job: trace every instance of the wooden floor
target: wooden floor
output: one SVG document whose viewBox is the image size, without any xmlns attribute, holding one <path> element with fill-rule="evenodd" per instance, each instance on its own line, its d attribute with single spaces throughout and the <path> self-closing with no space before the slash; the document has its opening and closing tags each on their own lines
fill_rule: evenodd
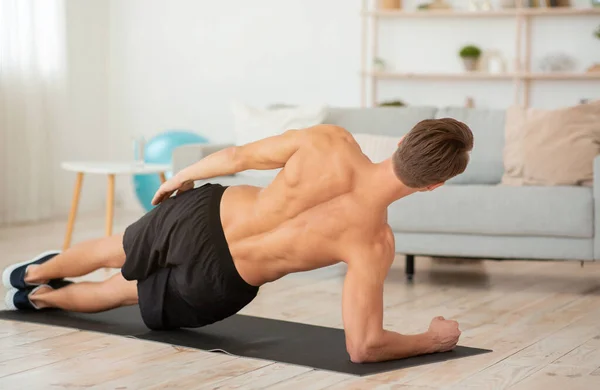
<svg viewBox="0 0 600 390">
<path fill-rule="evenodd" d="M 466 389 L 600 389 L 600 265 L 588 264 L 583 267 L 577 262 L 469 262 L 465 264 L 453 264 L 422 258 L 417 258 L 417 276 L 413 285 L 406 285 L 403 275 L 403 262 L 400 256 L 387 280 L 385 292 L 386 328 L 402 332 L 419 332 L 425 330 L 431 318 L 440 315 L 459 320 L 463 333 L 460 344 L 493 349 L 494 353 L 360 378 L 272 362 L 227 356 L 131 339 L 60 328 L 0 321 L 0 389 L 160 389 L 164 388 L 191 389 L 269 388 L 274 389 Z M 341 289 L 345 270 L 342 265 L 326 269 L 287 277 L 262 289 L 257 299 L 243 311 L 248 314 L 341 328 Z M 24 260 L 41 251 L 58 247 L 62 241 L 64 221 L 0 230 L 0 266 Z M 103 234 L 102 216 L 79 218 L 74 237 L 75 242 Z M 121 214 L 116 221 L 120 230 L 137 216 Z M 92 279 L 106 276 L 101 272 L 91 275 Z"/>
</svg>

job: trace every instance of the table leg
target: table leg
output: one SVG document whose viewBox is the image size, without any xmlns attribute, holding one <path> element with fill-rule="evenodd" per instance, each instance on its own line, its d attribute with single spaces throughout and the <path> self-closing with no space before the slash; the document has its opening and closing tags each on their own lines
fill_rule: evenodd
<svg viewBox="0 0 600 390">
<path fill-rule="evenodd" d="M 160 172 L 159 175 L 161 183 L 165 183 L 166 181 L 166 177 L 164 172 Z"/>
<path fill-rule="evenodd" d="M 67 250 L 70 246 L 72 235 L 76 217 L 80 195 L 83 181 L 84 174 L 82 172 L 78 172 L 76 178 L 70 211 L 68 219 L 67 228 L 63 244 L 63 251 Z"/>
<path fill-rule="evenodd" d="M 115 174 L 108 174 L 108 181 L 106 203 L 107 201 L 106 208 L 106 222 L 105 231 L 107 237 L 112 235 L 113 222 L 114 210 L 114 202 L 115 180 Z"/>
</svg>

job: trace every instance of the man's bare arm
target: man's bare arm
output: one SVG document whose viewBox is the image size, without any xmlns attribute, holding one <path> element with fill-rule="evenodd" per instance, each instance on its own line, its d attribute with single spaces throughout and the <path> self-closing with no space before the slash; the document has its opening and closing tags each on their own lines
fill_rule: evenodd
<svg viewBox="0 0 600 390">
<path fill-rule="evenodd" d="M 251 169 L 264 170 L 282 168 L 295 152 L 299 149 L 306 130 L 291 130 L 279 135 L 267 138 L 241 146 L 234 146 L 218 151 L 183 169 L 172 178 L 161 186 L 155 195 L 152 203 L 156 205 L 169 197 L 176 191 L 185 191 L 193 188 L 194 181 L 229 175 Z"/>
<path fill-rule="evenodd" d="M 180 175 L 189 180 L 199 180 L 228 175 L 251 169 L 264 170 L 281 168 L 298 149 L 300 145 L 303 130 L 289 130 L 282 134 L 270 137 L 241 146 L 233 146 L 214 153 L 194 164 L 182 170 Z"/>
<path fill-rule="evenodd" d="M 315 141 L 321 137 L 338 136 L 351 137 L 347 131 L 339 127 L 330 125 L 318 125 L 313 127 L 301 130 L 290 130 L 280 135 L 270 137 L 241 146 L 230 147 L 209 155 L 198 162 L 185 168 L 162 185 L 154 196 L 152 204 L 156 205 L 169 197 L 176 191 L 182 192 L 192 189 L 196 180 L 202 180 L 220 176 L 225 176 L 252 169 L 265 170 L 283 168 L 289 159 L 299 150 L 301 146 Z"/>
<path fill-rule="evenodd" d="M 343 297 L 343 317 L 346 336 L 346 345 L 351 360 L 356 363 L 376 362 L 404 358 L 423 354 L 446 351 L 454 348 L 460 335 L 456 321 L 448 321 L 441 317 L 434 318 L 427 332 L 414 335 L 407 335 L 385 330 L 383 326 L 383 283 L 393 259 L 393 254 L 384 259 L 366 257 L 373 254 L 368 251 L 348 262 L 348 270 L 344 284 Z"/>
<path fill-rule="evenodd" d="M 198 162 L 182 170 L 178 175 L 184 180 L 201 180 L 221 176 L 229 175 L 251 169 L 258 170 L 266 170 L 283 168 L 287 162 L 302 146 L 315 141 L 321 137 L 328 136 L 349 136 L 348 132 L 340 127 L 329 125 L 318 125 L 306 129 L 298 130 L 289 130 L 284 133 L 240 146 L 230 147 L 212 154 Z"/>
</svg>

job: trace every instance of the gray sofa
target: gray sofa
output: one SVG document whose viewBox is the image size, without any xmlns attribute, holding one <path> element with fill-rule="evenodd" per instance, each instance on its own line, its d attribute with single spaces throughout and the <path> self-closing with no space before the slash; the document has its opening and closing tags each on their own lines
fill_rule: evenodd
<svg viewBox="0 0 600 390">
<path fill-rule="evenodd" d="M 594 207 L 600 199 L 600 181 L 596 179 L 594 187 L 512 187 L 500 185 L 503 169 L 503 157 L 505 112 L 501 110 L 421 107 L 397 108 L 332 108 L 325 122 L 341 126 L 351 132 L 401 136 L 420 120 L 431 118 L 453 117 L 468 124 L 474 132 L 475 142 L 470 165 L 464 173 L 433 192 L 415 194 L 396 202 L 389 207 L 389 222 L 395 234 L 397 252 L 407 255 L 407 274 L 410 279 L 414 271 L 414 255 L 421 255 L 500 259 L 573 260 L 592 261 L 600 258 L 600 233 L 595 235 L 595 221 L 600 221 L 600 207 Z M 174 171 L 178 170 L 227 145 L 189 145 L 177 149 L 173 155 Z M 234 176 L 213 179 L 223 185 L 246 184 L 265 186 L 272 180 L 274 174 L 261 175 L 242 173 Z M 595 159 L 595 178 L 600 174 L 600 158 Z"/>
</svg>

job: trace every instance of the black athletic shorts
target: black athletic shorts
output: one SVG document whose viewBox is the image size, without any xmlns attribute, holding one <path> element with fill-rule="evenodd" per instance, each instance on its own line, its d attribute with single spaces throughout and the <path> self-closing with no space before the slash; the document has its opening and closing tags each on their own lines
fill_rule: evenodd
<svg viewBox="0 0 600 390">
<path fill-rule="evenodd" d="M 139 305 L 144 322 L 151 330 L 201 327 L 221 320 L 236 313 L 253 300 L 258 292 L 258 288 L 245 282 L 236 269 L 225 238 L 220 217 L 220 205 L 222 196 L 226 188 L 220 185 L 207 184 L 201 187 L 182 193 L 163 202 L 125 230 L 123 241 L 126 260 L 121 272 L 126 280 L 137 280 Z"/>
</svg>

